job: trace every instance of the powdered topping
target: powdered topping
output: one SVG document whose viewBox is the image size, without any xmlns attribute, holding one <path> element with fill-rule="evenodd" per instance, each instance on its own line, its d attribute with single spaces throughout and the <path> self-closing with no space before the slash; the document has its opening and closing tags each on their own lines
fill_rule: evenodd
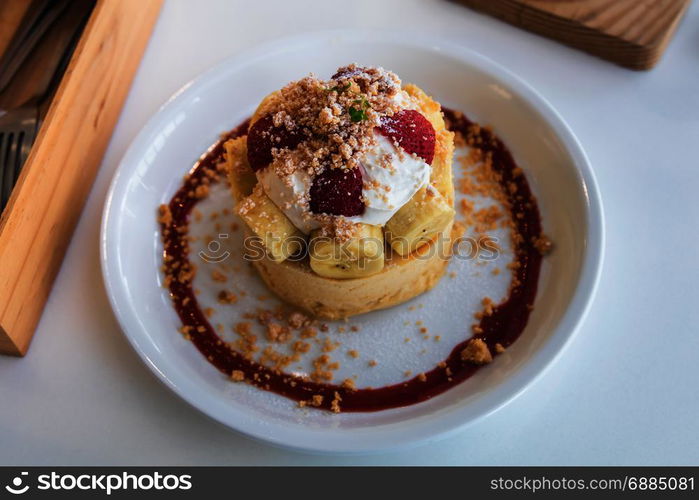
<svg viewBox="0 0 699 500">
<path fill-rule="evenodd" d="M 354 65 L 339 69 L 333 79 L 325 81 L 312 75 L 286 85 L 272 101 L 266 115 L 253 124 L 249 132 L 248 145 L 265 142 L 272 145 L 269 151 L 270 161 L 278 176 L 284 177 L 301 168 L 314 176 L 329 168 L 349 169 L 358 167 L 363 153 L 373 140 L 373 129 L 381 124 L 381 117 L 391 116 L 400 109 L 392 98 L 400 91 L 400 81 L 395 74 L 379 68 L 362 68 Z M 293 144 L 297 138 L 301 138 L 298 144 Z M 257 123 L 265 120 L 258 128 Z"/>
</svg>

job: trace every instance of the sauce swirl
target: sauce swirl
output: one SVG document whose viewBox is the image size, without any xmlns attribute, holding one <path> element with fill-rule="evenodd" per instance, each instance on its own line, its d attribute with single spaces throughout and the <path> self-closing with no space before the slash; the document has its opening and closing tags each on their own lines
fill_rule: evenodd
<svg viewBox="0 0 699 500">
<path fill-rule="evenodd" d="M 217 182 L 222 174 L 217 168 L 223 157 L 223 142 L 247 133 L 246 122 L 221 138 L 194 166 L 168 205 L 169 216 L 160 220 L 164 247 L 163 253 L 166 273 L 180 278 L 165 280 L 175 308 L 195 347 L 218 369 L 229 377 L 234 370 L 243 372 L 248 383 L 297 401 L 309 401 L 315 396 L 323 396 L 320 408 L 331 410 L 331 402 L 340 399 L 342 412 L 371 412 L 415 404 L 441 394 L 472 376 L 481 366 L 462 361 L 461 353 L 468 343 L 468 338 L 454 347 L 449 356 L 430 371 L 398 384 L 375 388 L 348 389 L 340 385 L 310 381 L 269 368 L 243 356 L 220 338 L 199 306 L 193 287 L 187 235 L 190 214 L 200 198 L 195 195 L 197 188 Z M 482 332 L 478 335 L 488 346 L 492 354 L 497 352 L 496 343 L 506 348 L 516 341 L 526 326 L 536 295 L 542 257 L 534 242 L 542 236 L 540 216 L 536 201 L 525 177 L 518 168 L 505 144 L 490 129 L 475 127 L 480 136 L 476 142 L 478 148 L 492 156 L 492 166 L 505 193 L 514 221 L 514 231 L 521 236 L 514 244 L 515 260 L 519 263 L 513 270 L 513 280 L 507 300 L 493 307 L 492 314 L 482 317 L 478 326 Z M 474 123 L 461 113 L 445 109 L 444 114 L 450 130 L 465 135 L 474 133 Z M 516 185 L 516 191 L 507 189 L 510 184 Z"/>
</svg>

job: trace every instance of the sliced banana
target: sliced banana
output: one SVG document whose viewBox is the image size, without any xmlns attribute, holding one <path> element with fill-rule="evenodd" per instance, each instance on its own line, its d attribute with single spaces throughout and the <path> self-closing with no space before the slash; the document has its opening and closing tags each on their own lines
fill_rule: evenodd
<svg viewBox="0 0 699 500">
<path fill-rule="evenodd" d="M 402 207 L 386 224 L 386 237 L 393 250 L 403 257 L 408 255 L 433 239 L 435 235 L 441 233 L 452 222 L 455 213 L 452 207 L 436 189 L 428 185 L 416 193 L 411 200 Z"/>
<path fill-rule="evenodd" d="M 225 157 L 227 165 L 228 179 L 235 202 L 239 202 L 252 193 L 254 187 L 257 183 L 257 179 L 248 162 L 247 157 L 247 136 L 242 136 L 235 139 L 229 139 L 224 143 Z"/>
<path fill-rule="evenodd" d="M 281 98 L 281 92 L 278 90 L 267 95 L 260 103 L 256 109 L 251 119 L 250 124 L 251 125 L 256 121 L 261 118 L 271 110 L 277 105 Z"/>
<path fill-rule="evenodd" d="M 454 187 L 452 171 L 452 161 L 454 150 L 454 134 L 446 129 L 437 131 L 437 139 L 435 149 L 435 154 L 432 165 L 432 171 L 430 180 L 430 184 L 444 197 L 446 202 L 453 207 L 454 199 Z"/>
<path fill-rule="evenodd" d="M 339 279 L 361 278 L 375 274 L 383 270 L 384 266 L 384 240 L 382 227 L 362 223 L 353 236 L 346 241 L 342 242 L 329 237 L 322 236 L 319 230 L 313 231 L 309 245 L 310 251 L 310 266 L 315 273 L 324 277 Z"/>
<path fill-rule="evenodd" d="M 276 262 L 282 262 L 290 256 L 299 252 L 302 248 L 304 240 L 304 236 L 289 220 L 284 214 L 268 197 L 259 184 L 253 190 L 251 194 L 242 200 L 236 207 L 237 213 L 245 222 L 255 235 L 261 239 L 269 257 Z"/>
</svg>

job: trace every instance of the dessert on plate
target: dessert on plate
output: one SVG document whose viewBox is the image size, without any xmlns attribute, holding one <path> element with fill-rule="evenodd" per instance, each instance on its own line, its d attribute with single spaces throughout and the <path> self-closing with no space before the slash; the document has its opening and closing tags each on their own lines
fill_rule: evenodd
<svg viewBox="0 0 699 500">
<path fill-rule="evenodd" d="M 182 324 L 180 331 L 204 355 L 205 359 L 234 382 L 243 382 L 297 401 L 300 408 L 312 407 L 333 411 L 376 411 L 423 402 L 466 380 L 507 350 L 523 332 L 534 305 L 543 256 L 553 248 L 543 233 L 538 205 L 525 175 L 502 140 L 489 127 L 470 120 L 463 112 L 443 108 L 415 85 L 403 85 L 396 75 L 383 69 L 351 65 L 339 69 L 328 81 L 311 76 L 291 83 L 264 98 L 251 118 L 227 133 L 201 156 L 170 201 L 157 209 L 163 243 L 163 281 Z M 400 343 L 423 342 L 420 355 L 436 349 L 439 356 L 428 362 L 411 348 L 401 354 L 392 331 L 338 338 L 348 327 L 318 318 L 342 318 L 397 304 L 426 291 L 440 280 L 454 248 L 455 256 L 464 257 L 461 243 L 473 240 L 466 258 L 478 260 L 467 277 L 471 292 L 484 293 L 486 281 L 489 295 L 457 312 L 465 327 L 435 334 L 420 316 L 405 317 L 420 306 L 404 308 L 399 327 L 414 332 Z M 271 290 L 292 306 L 263 304 L 268 297 L 258 292 L 259 281 L 240 274 L 227 285 L 229 274 L 241 271 L 240 262 L 225 262 L 231 252 L 218 253 L 210 231 L 222 229 L 226 223 L 237 233 L 240 223 L 223 217 L 233 216 L 226 186 L 217 185 L 227 177 L 237 213 L 245 224 L 245 255 Z M 458 301 L 463 283 L 457 280 L 440 290 Z M 458 144 L 455 168 L 459 219 L 455 222 L 455 192 L 451 161 Z M 388 328 L 394 317 L 370 319 L 374 329 Z M 450 279 L 466 271 L 461 262 L 450 271 Z M 374 370 L 365 379 L 359 374 L 361 367 Z M 497 262 L 481 251 L 504 255 Z M 360 347 L 367 347 L 372 359 L 364 359 Z M 360 332 L 360 325 L 351 325 L 349 331 Z"/>
<path fill-rule="evenodd" d="M 238 215 L 246 224 L 249 237 L 245 244 L 253 264 L 269 288 L 284 300 L 319 317 L 337 319 L 396 305 L 431 289 L 441 278 L 450 257 L 454 215 L 454 191 L 452 173 L 454 134 L 446 128 L 441 106 L 415 85 L 405 84 L 393 73 L 380 68 L 351 65 L 340 68 L 328 81 L 310 75 L 264 97 L 251 119 L 246 134 L 224 142 L 229 182 Z"/>
</svg>

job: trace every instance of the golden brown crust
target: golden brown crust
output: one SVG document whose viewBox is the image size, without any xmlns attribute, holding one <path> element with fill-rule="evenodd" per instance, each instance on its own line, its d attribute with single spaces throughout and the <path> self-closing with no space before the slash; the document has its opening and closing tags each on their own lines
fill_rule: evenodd
<svg viewBox="0 0 699 500">
<path fill-rule="evenodd" d="M 251 194 L 257 182 L 257 178 L 249 165 L 247 158 L 247 135 L 227 140 L 224 144 L 224 155 L 226 162 L 228 178 L 234 200 L 238 203 Z"/>
</svg>

